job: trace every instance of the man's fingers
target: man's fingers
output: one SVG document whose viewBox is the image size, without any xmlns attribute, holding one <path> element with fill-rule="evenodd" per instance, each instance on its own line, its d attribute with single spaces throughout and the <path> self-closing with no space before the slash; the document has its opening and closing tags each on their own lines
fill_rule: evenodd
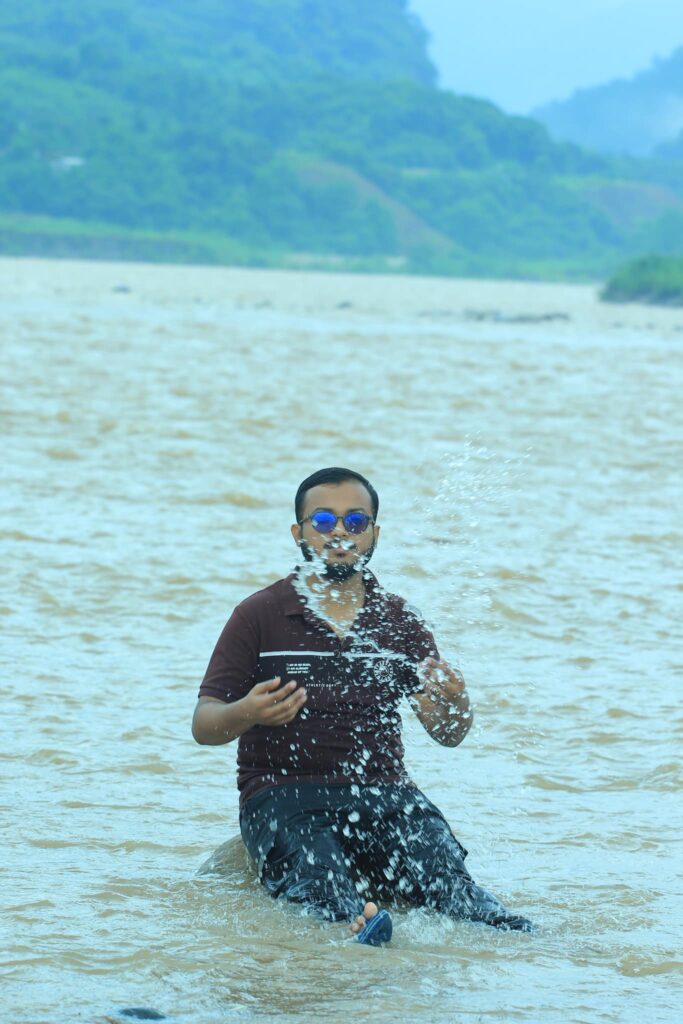
<svg viewBox="0 0 683 1024">
<path fill-rule="evenodd" d="M 294 705 L 300 701 L 305 693 L 302 689 L 299 689 L 294 692 L 289 694 L 286 699 L 279 700 L 273 705 L 271 710 L 276 713 L 279 712 L 286 712 Z"/>
<path fill-rule="evenodd" d="M 296 687 L 296 681 L 290 681 L 281 687 L 281 678 L 277 677 L 256 685 L 251 692 L 255 695 L 261 697 L 266 704 L 271 705 L 281 702 L 286 697 L 290 695 Z"/>
<path fill-rule="evenodd" d="M 295 680 L 291 680 L 275 693 L 276 703 L 282 703 L 297 689 L 297 683 Z"/>
<path fill-rule="evenodd" d="M 306 701 L 306 691 L 300 690 L 293 695 L 290 699 L 283 703 L 282 709 L 283 713 L 288 714 L 292 712 L 296 713 L 303 705 Z"/>
<path fill-rule="evenodd" d="M 464 676 L 458 669 L 454 668 L 444 661 L 431 663 L 429 674 L 433 681 L 444 684 L 460 685 L 464 685 Z"/>
<path fill-rule="evenodd" d="M 304 690 L 299 690 L 288 699 L 277 704 L 270 711 L 268 715 L 269 724 L 274 725 L 278 725 L 285 724 L 293 719 L 306 702 L 306 694 Z"/>
<path fill-rule="evenodd" d="M 452 667 L 445 661 L 437 661 L 433 659 L 429 659 L 425 662 L 426 670 L 425 674 L 432 700 L 438 701 L 440 698 L 450 701 L 462 696 L 466 689 L 464 677 L 460 671 Z"/>
<path fill-rule="evenodd" d="M 294 708 L 289 713 L 278 718 L 270 723 L 271 727 L 280 727 L 293 721 L 299 713 L 303 705 Z"/>
<path fill-rule="evenodd" d="M 281 677 L 274 677 L 273 679 L 262 682 L 255 685 L 252 690 L 252 693 L 257 694 L 264 694 L 280 686 L 281 681 Z"/>
</svg>

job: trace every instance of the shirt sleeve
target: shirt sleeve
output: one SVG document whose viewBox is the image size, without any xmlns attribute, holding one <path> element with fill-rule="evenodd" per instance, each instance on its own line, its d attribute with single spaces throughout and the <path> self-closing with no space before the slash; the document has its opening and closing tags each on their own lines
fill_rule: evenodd
<svg viewBox="0 0 683 1024">
<path fill-rule="evenodd" d="M 215 647 L 199 690 L 199 696 L 213 697 L 225 702 L 232 702 L 245 697 L 254 684 L 260 644 L 257 630 L 240 609 L 236 608 L 224 628 Z"/>
<path fill-rule="evenodd" d="M 439 660 L 440 655 L 433 635 L 419 612 L 413 608 L 404 607 L 404 620 L 402 624 L 405 658 L 404 663 L 404 686 L 406 694 L 414 694 L 424 690 L 424 684 L 418 675 L 418 668 L 425 659 L 431 657 Z"/>
</svg>

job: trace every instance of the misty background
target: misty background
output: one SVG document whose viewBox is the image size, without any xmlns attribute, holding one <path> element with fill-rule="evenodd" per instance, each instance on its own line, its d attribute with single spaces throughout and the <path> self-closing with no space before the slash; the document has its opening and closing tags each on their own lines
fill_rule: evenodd
<svg viewBox="0 0 683 1024">
<path fill-rule="evenodd" d="M 674 48 L 683 42 L 683 5 L 677 0 L 575 0 L 570 5 L 553 0 L 483 0 L 475 5 L 445 0 L 410 0 L 410 9 L 420 17 L 430 34 L 429 51 L 438 69 L 442 87 L 492 100 L 508 112 L 526 114 L 550 102 L 565 99 L 575 90 L 603 84 L 618 78 L 629 78 L 648 67 L 657 58 L 668 57 Z"/>
<path fill-rule="evenodd" d="M 673 0 L 581 0 L 571 5 L 489 0 L 476 7 L 433 0 L 252 0 L 248 6 L 234 0 L 89 0 L 4 0 L 0 16 L 0 254 L 541 279 L 594 280 L 608 276 L 625 261 L 646 253 L 679 254 L 683 246 L 683 11 Z"/>
</svg>

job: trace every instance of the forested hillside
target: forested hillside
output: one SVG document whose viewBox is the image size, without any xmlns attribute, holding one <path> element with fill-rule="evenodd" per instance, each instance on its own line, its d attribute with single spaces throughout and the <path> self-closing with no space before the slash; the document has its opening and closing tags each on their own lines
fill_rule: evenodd
<svg viewBox="0 0 683 1024">
<path fill-rule="evenodd" d="M 0 13 L 0 245 L 1 251 L 285 263 L 304 259 L 393 268 L 482 273 L 591 273 L 662 236 L 675 249 L 683 221 L 683 164 L 617 161 L 550 140 L 544 128 L 531 120 L 506 116 L 491 104 L 436 90 L 422 30 L 402 0 L 249 0 L 88 0 L 4 0 Z"/>
<path fill-rule="evenodd" d="M 658 60 L 649 68 L 629 79 L 618 80 L 593 88 L 578 91 L 567 99 L 538 109 L 535 114 L 557 139 L 569 141 L 605 152 L 624 153 L 641 156 L 651 155 L 661 145 L 661 154 L 674 155 L 665 146 L 683 130 L 683 45 L 665 59 Z"/>
<path fill-rule="evenodd" d="M 425 33 L 419 21 L 406 13 L 406 0 L 325 0 L 250 0 L 246 3 L 233 0 L 78 0 L 4 0 L 0 10 L 0 36 L 3 52 L 10 61 L 64 78 L 111 85 L 113 68 L 142 86 L 157 74 L 209 75 L 218 79 L 248 79 L 252 83 L 277 80 L 283 74 L 292 79 L 321 71 L 336 75 L 381 79 L 410 78 L 430 85 L 436 74 L 425 52 Z"/>
</svg>

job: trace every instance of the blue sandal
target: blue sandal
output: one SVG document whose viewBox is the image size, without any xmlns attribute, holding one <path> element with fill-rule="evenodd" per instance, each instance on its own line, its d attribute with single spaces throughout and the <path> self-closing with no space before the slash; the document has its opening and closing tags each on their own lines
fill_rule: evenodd
<svg viewBox="0 0 683 1024">
<path fill-rule="evenodd" d="M 357 941 L 363 944 L 374 946 L 379 946 L 387 943 L 391 940 L 393 928 L 391 916 L 387 911 L 381 910 L 373 917 L 369 919 L 367 923 L 357 935 Z"/>
</svg>

